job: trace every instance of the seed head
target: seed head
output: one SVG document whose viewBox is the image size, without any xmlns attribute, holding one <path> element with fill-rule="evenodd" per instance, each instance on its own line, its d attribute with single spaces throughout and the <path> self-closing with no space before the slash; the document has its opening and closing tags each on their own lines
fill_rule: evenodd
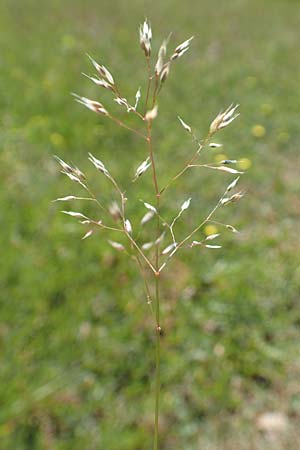
<svg viewBox="0 0 300 450">
<path fill-rule="evenodd" d="M 163 83 L 165 82 L 169 75 L 170 71 L 170 64 L 169 62 L 165 64 L 162 69 L 160 75 L 160 82 Z"/>
<path fill-rule="evenodd" d="M 112 91 L 114 90 L 112 85 L 108 83 L 108 82 L 101 78 L 96 78 L 88 75 L 84 73 L 82 73 L 83 75 L 89 79 L 94 83 L 99 86 L 104 87 L 104 88 Z"/>
<path fill-rule="evenodd" d="M 150 157 L 147 158 L 147 159 L 140 164 L 136 170 L 135 176 L 133 180 L 134 181 L 138 178 L 151 166 Z"/>
<path fill-rule="evenodd" d="M 121 216 L 122 217 L 120 209 L 118 203 L 115 201 L 113 201 L 109 207 L 109 212 L 113 219 L 116 221 L 120 220 Z"/>
<path fill-rule="evenodd" d="M 149 57 L 151 53 L 151 49 L 152 31 L 150 25 L 146 19 L 142 25 L 141 24 L 139 29 L 140 43 L 142 50 L 143 48 L 146 57 Z"/>
<path fill-rule="evenodd" d="M 96 168 L 98 170 L 104 174 L 104 175 L 109 176 L 109 172 L 108 171 L 104 165 L 102 161 L 96 158 L 90 153 L 89 154 L 89 158 L 88 158 Z"/>
<path fill-rule="evenodd" d="M 108 239 L 108 243 L 115 249 L 119 251 L 124 251 L 125 249 L 125 248 L 121 243 L 109 240 Z"/>
<path fill-rule="evenodd" d="M 126 218 L 124 225 L 125 229 L 127 232 L 127 233 L 131 234 L 133 230 L 132 231 L 132 226 L 130 221 L 127 219 Z"/>
<path fill-rule="evenodd" d="M 178 119 L 183 127 L 187 132 L 191 133 L 192 131 L 191 127 L 187 124 L 178 116 Z"/>
<path fill-rule="evenodd" d="M 172 56 L 171 55 L 171 60 L 174 60 L 182 56 L 189 48 L 190 43 L 193 39 L 194 38 L 193 36 L 191 37 L 185 41 L 181 44 L 177 46 Z"/>
<path fill-rule="evenodd" d="M 103 77 L 107 80 L 110 85 L 114 86 L 114 80 L 112 75 L 106 67 L 97 63 L 91 56 L 87 54 L 88 57 L 97 71 L 101 77 Z"/>
<path fill-rule="evenodd" d="M 158 106 L 156 105 L 155 104 L 154 108 L 148 111 L 147 112 L 145 115 L 145 119 L 146 121 L 150 121 L 154 120 L 157 116 L 158 112 Z"/>
<path fill-rule="evenodd" d="M 210 134 L 212 135 L 218 131 L 219 130 L 226 127 L 227 126 L 236 119 L 239 115 L 239 113 L 234 114 L 236 110 L 239 106 L 240 105 L 230 105 L 225 111 L 218 114 L 218 115 L 213 121 L 210 126 Z"/>
<path fill-rule="evenodd" d="M 164 40 L 160 48 L 158 54 L 158 58 L 155 67 L 155 73 L 158 77 L 159 76 L 162 70 L 164 62 L 164 59 L 166 55 L 167 46 L 167 42 L 168 41 Z"/>
<path fill-rule="evenodd" d="M 91 100 L 85 97 L 82 97 L 74 93 L 72 95 L 74 96 L 76 101 L 96 113 L 108 116 L 108 112 L 101 103 L 97 101 Z"/>
</svg>

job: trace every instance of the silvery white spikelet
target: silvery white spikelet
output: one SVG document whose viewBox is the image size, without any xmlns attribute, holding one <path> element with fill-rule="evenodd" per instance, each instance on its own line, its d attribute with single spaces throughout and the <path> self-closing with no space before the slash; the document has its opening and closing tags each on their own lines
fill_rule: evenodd
<svg viewBox="0 0 300 450">
<path fill-rule="evenodd" d="M 210 134 L 212 135 L 222 128 L 224 128 L 234 121 L 239 115 L 239 113 L 234 114 L 236 113 L 235 112 L 239 106 L 238 104 L 234 106 L 230 105 L 225 111 L 218 114 L 218 115 L 213 121 L 210 126 Z"/>
<path fill-rule="evenodd" d="M 60 211 L 63 213 L 67 215 L 69 215 L 73 217 L 78 218 L 88 219 L 88 217 L 87 217 L 81 213 L 77 212 L 69 211 Z"/>
<path fill-rule="evenodd" d="M 101 161 L 95 157 L 90 153 L 89 154 L 89 158 L 88 158 L 96 168 L 98 170 L 102 173 L 107 176 L 109 176 L 109 172 L 108 171 L 104 165 L 102 161 Z"/>
<path fill-rule="evenodd" d="M 130 219 L 126 219 L 124 225 L 125 229 L 127 232 L 127 233 L 131 234 L 133 230 L 132 231 L 132 226 L 130 221 L 128 220 Z"/>
<path fill-rule="evenodd" d="M 92 76 L 90 76 L 84 73 L 81 73 L 95 84 L 109 90 L 112 90 L 113 92 L 113 86 L 110 84 L 105 80 L 101 78 L 96 78 Z"/>
<path fill-rule="evenodd" d="M 146 19 L 142 25 L 140 25 L 139 31 L 140 39 L 140 43 L 141 47 L 144 51 L 146 57 L 149 57 L 151 53 L 151 49 L 152 31 L 150 25 Z"/>
<path fill-rule="evenodd" d="M 147 113 L 145 115 L 145 119 L 146 121 L 150 121 L 154 120 L 157 116 L 158 112 L 158 107 L 156 104 L 151 110 L 147 111 Z"/>
<path fill-rule="evenodd" d="M 108 69 L 104 66 L 97 63 L 91 56 L 87 54 L 88 57 L 99 74 L 107 80 L 110 85 L 114 86 L 114 80 L 112 75 Z"/>
<path fill-rule="evenodd" d="M 181 208 L 181 212 L 182 212 L 189 208 L 191 200 L 191 198 L 187 199 L 182 205 Z"/>
<path fill-rule="evenodd" d="M 143 202 L 144 206 L 151 211 L 155 213 L 157 213 L 157 211 L 155 207 L 150 204 L 146 202 Z"/>
<path fill-rule="evenodd" d="M 163 255 L 165 255 L 169 253 L 175 248 L 176 248 L 177 244 L 177 242 L 175 242 L 171 244 L 166 247 L 162 252 Z"/>
<path fill-rule="evenodd" d="M 80 239 L 84 240 L 91 236 L 93 234 L 93 230 L 91 230 L 87 231 L 87 233 Z"/>
<path fill-rule="evenodd" d="M 134 181 L 138 178 L 145 172 L 146 172 L 151 165 L 150 158 L 151 157 L 147 157 L 147 159 L 140 164 L 136 170 L 136 172 L 133 181 Z"/>
<path fill-rule="evenodd" d="M 125 249 L 124 245 L 118 242 L 110 240 L 108 240 L 108 243 L 115 249 L 119 251 L 124 251 Z"/>
<path fill-rule="evenodd" d="M 164 40 L 160 48 L 158 54 L 158 58 L 155 67 L 155 72 L 156 76 L 159 76 L 163 68 L 164 63 L 164 59 L 166 55 L 166 50 L 167 50 L 166 46 L 167 44 L 166 40 Z"/>
<path fill-rule="evenodd" d="M 206 237 L 205 240 L 208 241 L 212 240 L 220 236 L 220 234 L 218 233 L 214 233 L 216 234 L 211 234 Z"/>
<path fill-rule="evenodd" d="M 187 124 L 178 116 L 178 119 L 183 127 L 187 132 L 191 133 L 192 131 L 191 127 Z"/>
<path fill-rule="evenodd" d="M 156 214 L 152 211 L 148 211 L 142 218 L 140 224 L 143 225 L 150 221 L 154 216 Z"/>
<path fill-rule="evenodd" d="M 106 115 L 107 117 L 108 113 L 108 112 L 100 102 L 89 99 L 85 97 L 82 97 L 74 93 L 72 93 L 72 94 L 77 102 L 83 105 L 87 108 L 99 114 Z"/>
<path fill-rule="evenodd" d="M 240 178 L 241 177 L 237 177 L 233 182 L 229 184 L 226 190 L 226 192 L 228 192 L 232 190 L 236 185 Z"/>
<path fill-rule="evenodd" d="M 136 110 L 141 97 L 141 91 L 140 87 L 139 87 L 136 93 L 135 97 L 135 101 L 134 110 Z"/>
<path fill-rule="evenodd" d="M 174 52 L 172 56 L 171 55 L 171 60 L 174 60 L 182 56 L 189 48 L 190 43 L 193 39 L 194 37 L 192 36 L 181 44 L 176 47 Z"/>
</svg>

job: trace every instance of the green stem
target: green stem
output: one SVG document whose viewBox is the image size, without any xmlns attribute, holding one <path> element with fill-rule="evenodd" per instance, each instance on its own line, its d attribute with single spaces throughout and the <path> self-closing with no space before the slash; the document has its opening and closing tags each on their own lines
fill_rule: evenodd
<svg viewBox="0 0 300 450">
<path fill-rule="evenodd" d="M 156 327 L 156 352 L 155 383 L 155 406 L 154 429 L 154 444 L 153 449 L 158 450 L 159 434 L 159 416 L 160 394 L 161 383 L 160 382 L 160 339 L 161 335 L 160 318 L 160 296 L 159 281 L 160 277 L 159 266 L 159 242 L 157 242 L 155 252 L 155 305 Z M 156 237 L 158 239 L 160 232 L 160 217 L 159 213 L 160 205 L 160 193 L 158 185 L 155 162 L 152 144 L 152 135 L 151 131 L 152 123 L 150 120 L 147 126 L 147 138 L 152 169 L 153 184 L 155 192 L 156 198 L 157 222 Z"/>
<path fill-rule="evenodd" d="M 154 450 L 158 450 L 159 426 L 159 413 L 160 393 L 160 389 L 161 385 L 160 380 L 160 338 L 161 334 L 160 321 L 160 314 L 159 281 L 159 276 L 156 276 L 156 306 L 155 304 L 156 312 L 156 367 L 155 390 L 155 421 L 154 444 Z"/>
</svg>

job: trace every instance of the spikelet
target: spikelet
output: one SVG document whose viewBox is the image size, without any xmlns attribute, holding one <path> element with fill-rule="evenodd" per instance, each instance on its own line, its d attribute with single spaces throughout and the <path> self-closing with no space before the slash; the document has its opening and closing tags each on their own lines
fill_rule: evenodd
<svg viewBox="0 0 300 450">
<path fill-rule="evenodd" d="M 92 111 L 101 115 L 105 115 L 107 116 L 109 115 L 108 112 L 100 102 L 89 99 L 85 97 L 82 97 L 74 93 L 71 94 L 75 97 L 75 99 L 76 101 Z"/>
<path fill-rule="evenodd" d="M 194 38 L 193 36 L 176 47 L 174 52 L 171 57 L 171 59 L 172 61 L 179 58 L 187 51 L 188 51 L 190 43 L 193 39 Z"/>
<path fill-rule="evenodd" d="M 144 52 L 146 57 L 149 57 L 151 53 L 151 48 L 152 32 L 151 27 L 149 23 L 146 19 L 142 25 L 141 24 L 139 30 L 140 42 L 141 48 L 142 48 Z"/>
<path fill-rule="evenodd" d="M 213 121 L 210 126 L 210 135 L 212 135 L 221 129 L 225 128 L 227 126 L 235 120 L 239 115 L 239 113 L 234 114 L 236 113 L 235 112 L 239 106 L 240 105 L 230 105 L 225 111 L 218 114 L 218 115 Z"/>
</svg>

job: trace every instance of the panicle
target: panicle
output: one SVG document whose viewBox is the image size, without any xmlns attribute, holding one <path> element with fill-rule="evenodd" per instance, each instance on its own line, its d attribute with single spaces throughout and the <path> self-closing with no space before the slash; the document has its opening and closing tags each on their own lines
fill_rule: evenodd
<svg viewBox="0 0 300 450">
<path fill-rule="evenodd" d="M 149 57 L 151 53 L 151 48 L 152 32 L 151 27 L 149 23 L 146 19 L 142 25 L 141 23 L 139 30 L 140 42 L 141 48 L 142 48 L 144 52 L 146 57 Z"/>
<path fill-rule="evenodd" d="M 225 128 L 227 126 L 236 119 L 239 115 L 239 113 L 235 113 L 235 112 L 239 106 L 238 104 L 234 106 L 230 105 L 225 111 L 218 114 L 218 115 L 213 121 L 210 126 L 210 134 L 212 135 L 221 129 Z"/>
<path fill-rule="evenodd" d="M 100 102 L 89 99 L 85 97 L 82 97 L 74 93 L 72 93 L 72 94 L 77 102 L 83 105 L 94 112 L 104 115 L 109 115 L 108 112 Z"/>
</svg>

